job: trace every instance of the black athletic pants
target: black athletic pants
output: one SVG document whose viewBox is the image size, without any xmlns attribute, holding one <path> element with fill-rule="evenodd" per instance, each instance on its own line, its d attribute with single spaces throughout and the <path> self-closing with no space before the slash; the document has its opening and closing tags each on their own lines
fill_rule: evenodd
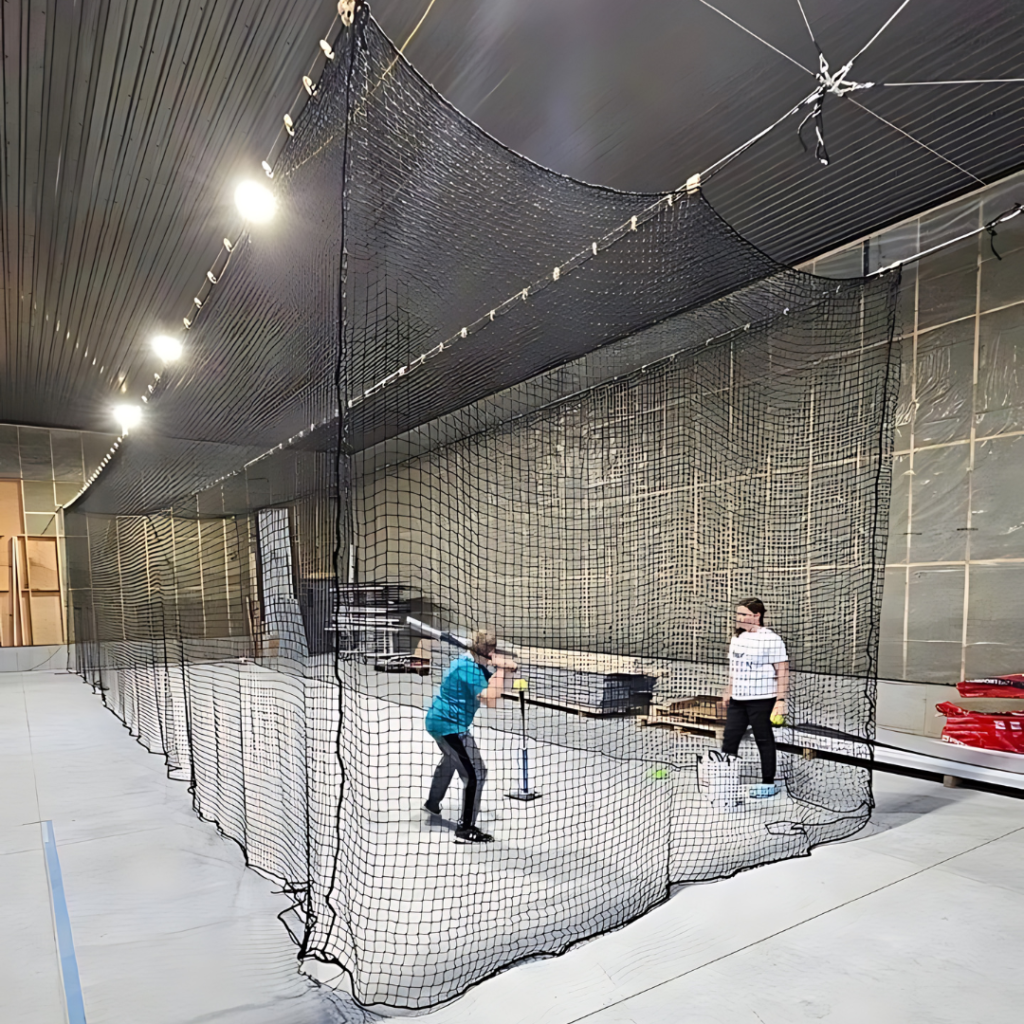
<svg viewBox="0 0 1024 1024">
<path fill-rule="evenodd" d="M 731 699 L 728 705 L 722 752 L 732 755 L 737 755 L 740 742 L 749 724 L 759 751 L 762 770 L 762 782 L 767 783 L 774 783 L 776 773 L 776 749 L 772 726 L 770 720 L 776 697 L 748 700 Z"/>
<path fill-rule="evenodd" d="M 465 828 L 474 825 L 487 772 L 481 754 L 469 732 L 460 734 L 453 734 L 435 738 L 443 756 L 434 773 L 427 804 L 432 809 L 439 809 L 454 775 L 457 771 L 464 784 L 464 801 L 460 827 Z"/>
</svg>

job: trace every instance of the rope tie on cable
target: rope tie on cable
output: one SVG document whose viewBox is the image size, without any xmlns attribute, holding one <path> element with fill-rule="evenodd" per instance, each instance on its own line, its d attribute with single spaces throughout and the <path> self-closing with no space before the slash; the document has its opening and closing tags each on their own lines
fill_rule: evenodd
<svg viewBox="0 0 1024 1024">
<path fill-rule="evenodd" d="M 816 76 L 819 86 L 803 104 L 812 107 L 799 124 L 797 134 L 804 152 L 810 152 L 803 134 L 807 122 L 813 122 L 816 142 L 814 152 L 815 159 L 823 166 L 828 166 L 830 161 L 824 137 L 823 108 L 825 97 L 830 94 L 841 98 L 854 91 L 873 88 L 876 83 L 863 83 L 847 81 L 846 77 L 854 66 L 852 60 L 833 74 L 830 70 L 828 62 L 819 48 L 819 71 Z"/>
<path fill-rule="evenodd" d="M 1018 202 L 1014 206 L 1011 211 L 999 215 L 984 225 L 984 229 L 987 233 L 989 237 L 991 251 L 997 260 L 1002 261 L 1002 257 L 996 249 L 994 244 L 997 234 L 996 227 L 1011 216 L 1015 216 L 1023 210 L 1022 204 Z"/>
</svg>

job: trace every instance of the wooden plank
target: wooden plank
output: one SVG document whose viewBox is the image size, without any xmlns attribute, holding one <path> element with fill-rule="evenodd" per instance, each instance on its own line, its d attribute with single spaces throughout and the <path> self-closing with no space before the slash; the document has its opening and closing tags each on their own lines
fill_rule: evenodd
<svg viewBox="0 0 1024 1024">
<path fill-rule="evenodd" d="M 27 563 L 26 540 L 25 536 L 20 536 L 15 539 L 16 548 L 14 553 L 16 558 L 16 575 L 20 591 L 26 591 L 29 589 L 27 573 Z"/>
<path fill-rule="evenodd" d="M 11 588 L 11 538 L 0 534 L 0 593 L 8 592 Z"/>
<path fill-rule="evenodd" d="M 664 717 L 649 718 L 644 722 L 637 721 L 641 727 L 651 727 L 663 729 L 670 729 L 678 733 L 718 737 L 721 730 L 709 724 L 707 725 L 683 721 L 671 720 Z"/>
<path fill-rule="evenodd" d="M 43 594 L 31 593 L 28 598 L 31 618 L 31 642 L 35 645 L 60 644 L 64 642 L 64 625 L 60 594 Z"/>
<path fill-rule="evenodd" d="M 14 646 L 14 635 L 13 602 L 11 592 L 0 593 L 0 646 L 5 647 Z"/>
<path fill-rule="evenodd" d="M 22 646 L 30 643 L 30 631 L 28 630 L 27 611 L 22 590 L 21 578 L 23 570 L 21 563 L 21 538 L 12 537 L 10 542 L 11 578 L 11 600 L 13 615 L 13 646 Z"/>
<path fill-rule="evenodd" d="M 0 480 L 0 534 L 7 536 L 19 535 L 25 532 L 23 509 L 23 500 L 21 482 L 17 480 Z"/>
<path fill-rule="evenodd" d="M 27 537 L 25 541 L 28 589 L 32 591 L 59 592 L 60 586 L 58 567 L 58 551 L 56 538 L 40 537 Z"/>
<path fill-rule="evenodd" d="M 30 602 L 28 592 L 24 590 L 12 595 L 16 603 L 15 646 L 33 646 L 33 639 Z"/>
</svg>

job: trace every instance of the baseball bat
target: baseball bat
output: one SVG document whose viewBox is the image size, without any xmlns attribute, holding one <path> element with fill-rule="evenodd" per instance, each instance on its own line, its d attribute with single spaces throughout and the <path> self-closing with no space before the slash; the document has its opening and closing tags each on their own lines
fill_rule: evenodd
<svg viewBox="0 0 1024 1024">
<path fill-rule="evenodd" d="M 447 631 L 438 630 L 408 615 L 406 621 L 411 630 L 427 638 L 442 641 L 465 650 L 469 649 L 469 642 Z"/>
<path fill-rule="evenodd" d="M 470 650 L 470 642 L 447 631 L 438 630 L 408 615 L 405 621 L 411 631 L 427 638 L 445 642 L 464 650 Z M 495 653 L 504 655 L 507 653 L 498 648 Z"/>
</svg>

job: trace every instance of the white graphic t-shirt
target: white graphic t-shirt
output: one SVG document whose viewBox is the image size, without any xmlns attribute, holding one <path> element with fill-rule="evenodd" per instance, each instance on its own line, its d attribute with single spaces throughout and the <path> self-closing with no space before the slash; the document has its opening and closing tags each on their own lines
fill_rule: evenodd
<svg viewBox="0 0 1024 1024">
<path fill-rule="evenodd" d="M 778 635 L 766 627 L 761 627 L 756 631 L 746 631 L 731 640 L 729 649 L 730 669 L 732 684 L 732 698 L 739 701 L 776 697 L 778 690 L 778 683 L 774 664 L 789 661 L 784 643 Z"/>
</svg>

